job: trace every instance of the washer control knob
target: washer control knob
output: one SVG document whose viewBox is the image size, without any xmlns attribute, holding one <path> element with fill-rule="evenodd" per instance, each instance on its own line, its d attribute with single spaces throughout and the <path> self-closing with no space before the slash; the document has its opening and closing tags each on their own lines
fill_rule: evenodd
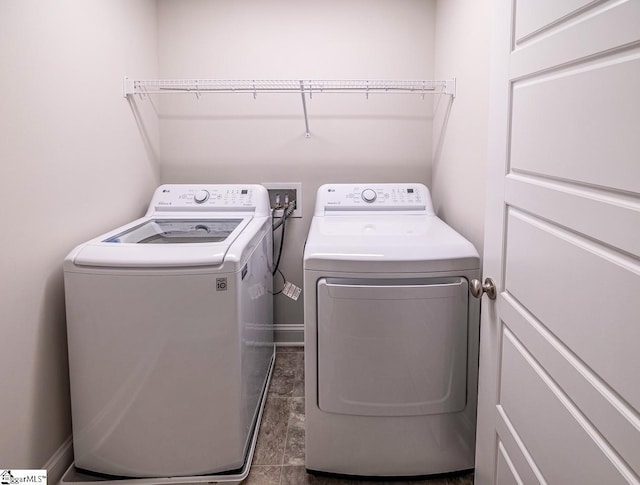
<svg viewBox="0 0 640 485">
<path fill-rule="evenodd" d="M 376 192 L 372 189 L 367 189 L 363 190 L 361 195 L 363 200 L 368 203 L 371 203 L 375 201 L 377 196 Z"/>
<path fill-rule="evenodd" d="M 204 190 L 200 190 L 195 193 L 194 197 L 194 201 L 199 204 L 200 204 L 208 200 L 209 196 L 210 195 L 208 191 Z"/>
</svg>

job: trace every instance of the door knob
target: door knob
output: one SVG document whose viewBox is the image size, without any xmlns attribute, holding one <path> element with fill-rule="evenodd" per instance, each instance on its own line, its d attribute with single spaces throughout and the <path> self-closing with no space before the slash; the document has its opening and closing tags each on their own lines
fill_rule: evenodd
<svg viewBox="0 0 640 485">
<path fill-rule="evenodd" d="M 484 292 L 491 300 L 495 300 L 497 295 L 495 283 L 491 278 L 487 277 L 484 281 L 484 285 L 477 279 L 473 279 L 470 283 L 470 291 L 472 295 L 476 298 L 481 298 Z"/>
</svg>

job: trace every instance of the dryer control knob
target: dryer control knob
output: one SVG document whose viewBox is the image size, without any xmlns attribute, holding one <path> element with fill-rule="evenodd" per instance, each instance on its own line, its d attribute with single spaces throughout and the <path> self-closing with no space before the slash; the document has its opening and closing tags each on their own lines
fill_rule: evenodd
<svg viewBox="0 0 640 485">
<path fill-rule="evenodd" d="M 210 195 L 208 191 L 204 190 L 200 190 L 195 193 L 194 198 L 195 202 L 200 204 L 208 200 L 209 196 Z"/>
<path fill-rule="evenodd" d="M 366 202 L 371 203 L 375 201 L 377 196 L 376 192 L 372 189 L 366 189 L 362 191 L 362 199 Z"/>
</svg>

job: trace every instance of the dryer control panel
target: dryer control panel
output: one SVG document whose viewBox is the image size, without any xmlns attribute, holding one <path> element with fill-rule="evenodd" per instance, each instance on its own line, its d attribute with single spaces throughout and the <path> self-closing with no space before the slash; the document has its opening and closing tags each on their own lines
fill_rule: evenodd
<svg viewBox="0 0 640 485">
<path fill-rule="evenodd" d="M 199 212 L 203 211 L 218 212 L 248 212 L 263 216 L 269 215 L 270 211 L 268 192 L 263 186 L 255 184 L 238 185 L 234 184 L 203 184 L 199 185 L 183 184 L 168 184 L 157 187 L 147 212 L 147 215 L 160 212 Z"/>
<path fill-rule="evenodd" d="M 434 214 L 429 191 L 427 187 L 418 183 L 389 183 L 385 184 L 363 183 L 361 184 L 328 184 L 321 186 L 318 190 L 315 211 L 315 215 L 327 215 L 331 213 L 358 212 L 370 211 L 375 212 L 383 211 L 428 214 Z"/>
</svg>

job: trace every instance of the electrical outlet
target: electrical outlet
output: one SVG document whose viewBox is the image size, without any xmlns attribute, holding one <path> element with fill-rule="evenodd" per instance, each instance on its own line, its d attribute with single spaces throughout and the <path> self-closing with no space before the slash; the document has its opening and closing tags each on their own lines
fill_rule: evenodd
<svg viewBox="0 0 640 485">
<path fill-rule="evenodd" d="M 286 201 L 289 203 L 295 202 L 296 208 L 290 217 L 298 218 L 302 218 L 302 184 L 290 182 L 282 183 L 277 183 L 265 183 L 261 184 L 268 190 L 272 210 L 273 209 L 284 209 Z"/>
</svg>

